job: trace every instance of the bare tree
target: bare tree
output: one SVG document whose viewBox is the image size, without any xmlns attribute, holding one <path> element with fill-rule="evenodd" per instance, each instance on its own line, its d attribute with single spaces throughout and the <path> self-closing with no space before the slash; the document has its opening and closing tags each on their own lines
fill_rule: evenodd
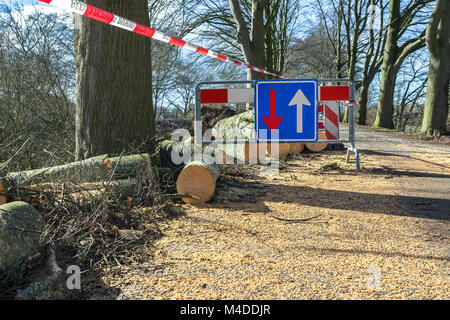
<svg viewBox="0 0 450 320">
<path fill-rule="evenodd" d="M 371 0 L 369 9 L 373 11 L 370 12 L 371 18 L 373 23 L 375 19 L 379 18 L 378 25 L 378 31 L 375 35 L 375 29 L 373 25 L 369 27 L 369 35 L 368 46 L 363 48 L 366 52 L 363 69 L 358 101 L 358 124 L 365 125 L 367 118 L 367 110 L 369 87 L 376 75 L 379 71 L 383 61 L 383 53 L 385 44 L 384 29 L 384 13 L 385 7 L 382 0 Z M 375 9 L 377 5 L 380 11 L 377 16 Z"/>
<path fill-rule="evenodd" d="M 399 41 L 402 36 L 410 30 L 412 26 L 420 25 L 422 22 L 414 19 L 426 5 L 431 0 L 410 0 L 408 5 L 401 11 L 401 0 L 389 0 L 389 18 L 386 36 L 386 42 L 383 59 L 381 74 L 380 92 L 376 119 L 374 123 L 374 127 L 394 128 L 393 119 L 393 104 L 396 79 L 399 70 L 406 57 L 412 53 L 425 46 L 425 29 L 417 36 L 412 36 L 400 46 Z"/>
<path fill-rule="evenodd" d="M 430 135 L 439 135 L 447 132 L 446 123 L 448 115 L 449 105 L 449 101 L 450 55 L 450 1 L 446 0 L 437 0 L 435 7 L 427 27 L 426 36 L 426 43 L 428 50 L 430 59 L 429 68 L 427 90 L 424 113 L 421 132 Z"/>
<path fill-rule="evenodd" d="M 45 14 L 38 10 L 25 14 L 23 6 L 12 8 L 4 6 L 0 18 L 0 163 L 9 159 L 15 154 L 14 161 L 10 161 L 7 169 L 12 171 L 25 168 L 31 168 L 51 164 L 55 159 L 69 160 L 73 158 L 74 142 L 73 138 L 75 109 L 74 100 L 74 86 L 75 82 L 73 46 L 73 32 L 66 22 L 69 16 L 65 15 Z"/>
</svg>

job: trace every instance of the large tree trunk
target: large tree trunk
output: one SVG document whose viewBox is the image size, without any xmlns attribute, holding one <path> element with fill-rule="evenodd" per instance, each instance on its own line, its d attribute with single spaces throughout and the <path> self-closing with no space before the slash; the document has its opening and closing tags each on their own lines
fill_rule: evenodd
<svg viewBox="0 0 450 320">
<path fill-rule="evenodd" d="M 400 11 L 400 0 L 390 0 L 389 5 L 390 13 L 389 17 L 386 42 L 381 75 L 380 91 L 377 112 L 374 127 L 394 128 L 392 119 L 393 111 L 393 107 L 394 91 L 396 82 L 397 72 L 394 67 L 396 60 L 398 48 L 397 43 L 401 26 Z"/>
<path fill-rule="evenodd" d="M 426 134 L 431 135 L 439 135 L 447 132 L 446 124 L 448 115 L 449 106 L 448 101 L 450 69 L 450 22 L 449 18 L 450 14 L 450 2 L 447 0 L 438 0 L 427 28 L 426 41 L 430 57 L 426 97 L 424 114 L 421 131 Z"/>
<path fill-rule="evenodd" d="M 105 153 L 119 153 L 125 148 L 134 143 L 140 144 L 147 140 L 146 151 L 153 151 L 153 143 L 148 142 L 148 138 L 153 138 L 155 134 L 154 113 L 152 99 L 151 41 L 138 35 L 89 19 L 76 16 L 75 45 L 77 77 L 76 141 L 76 158 L 82 159 Z M 88 3 L 117 14 L 144 25 L 149 25 L 147 1 L 143 0 L 118 0 L 114 1 L 102 0 L 89 0 Z"/>
</svg>

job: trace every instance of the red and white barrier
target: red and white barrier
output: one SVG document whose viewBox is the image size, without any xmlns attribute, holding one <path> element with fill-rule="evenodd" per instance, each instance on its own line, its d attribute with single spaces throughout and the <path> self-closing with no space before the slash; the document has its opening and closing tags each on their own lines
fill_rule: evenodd
<svg viewBox="0 0 450 320">
<path fill-rule="evenodd" d="M 201 104 L 210 104 L 233 103 L 254 103 L 254 93 L 253 89 L 247 88 L 231 88 L 229 89 L 202 89 L 200 92 L 200 96 Z"/>
<path fill-rule="evenodd" d="M 319 107 L 319 115 L 321 112 L 324 116 L 319 118 L 319 129 L 325 130 L 326 135 L 328 140 L 339 140 L 339 101 L 321 101 Z"/>
<path fill-rule="evenodd" d="M 254 89 L 250 88 L 231 88 L 227 89 L 200 89 L 200 104 L 215 104 L 238 103 L 254 103 Z M 339 101 L 320 101 L 318 108 L 319 115 L 318 120 L 318 129 L 325 131 L 328 140 L 339 140 Z M 349 86 L 320 86 L 320 97 L 325 99 L 338 98 L 342 101 L 347 101 L 349 98 Z"/>
<path fill-rule="evenodd" d="M 222 61 L 226 62 L 262 73 L 285 79 L 285 77 L 281 76 L 251 65 L 245 64 L 244 62 L 230 58 L 225 55 L 221 54 L 194 44 L 189 43 L 181 39 L 167 35 L 159 31 L 137 23 L 103 10 L 76 0 L 38 0 L 45 3 L 51 4 L 64 10 L 72 12 L 104 23 L 154 39 L 167 43 L 195 52 L 215 58 Z"/>
<path fill-rule="evenodd" d="M 236 103 L 254 103 L 254 88 L 241 88 L 237 89 L 233 88 L 227 89 L 201 89 L 201 103 L 204 104 Z M 349 101 L 349 96 L 350 86 L 319 86 L 320 97 L 319 101 Z"/>
</svg>

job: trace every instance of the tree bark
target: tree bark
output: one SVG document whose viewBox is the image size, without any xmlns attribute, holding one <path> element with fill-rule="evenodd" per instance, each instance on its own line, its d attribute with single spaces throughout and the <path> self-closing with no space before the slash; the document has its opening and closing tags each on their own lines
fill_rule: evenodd
<svg viewBox="0 0 450 320">
<path fill-rule="evenodd" d="M 265 36 L 264 11 L 266 4 L 266 0 L 252 0 L 252 14 L 251 31 L 248 30 L 240 5 L 238 0 L 229 0 L 230 7 L 235 23 L 236 21 L 238 32 L 238 41 L 241 47 L 241 50 L 245 58 L 245 63 L 261 68 L 265 68 Z M 247 79 L 252 80 L 265 79 L 265 74 L 249 69 L 247 71 Z"/>
<path fill-rule="evenodd" d="M 154 112 L 152 102 L 151 41 L 133 33 L 110 26 L 94 20 L 76 16 L 75 45 L 77 80 L 76 137 L 76 159 L 83 159 L 105 153 L 119 153 L 133 143 L 140 144 L 145 141 L 146 152 L 152 152 L 154 145 L 148 140 L 155 135 Z M 147 1 L 143 0 L 137 0 L 133 1 L 123 0 L 110 1 L 106 0 L 89 0 L 88 3 L 142 24 L 149 25 Z"/>
<path fill-rule="evenodd" d="M 28 255 L 38 248 L 41 235 L 45 227 L 45 223 L 44 219 L 36 209 L 30 205 L 24 202 L 17 201 L 8 204 L 0 205 L 0 272 L 6 270 L 11 267 L 20 259 Z"/>
<path fill-rule="evenodd" d="M 144 168 L 152 158 L 147 154 L 138 154 L 126 156 L 110 158 L 106 155 L 94 157 L 89 159 L 58 166 L 25 171 L 8 173 L 5 178 L 0 180 L 0 189 L 4 189 L 6 194 L 10 192 L 11 187 L 31 185 L 48 182 L 59 179 L 65 179 L 72 182 L 77 183 L 96 181 L 103 180 L 109 177 L 114 171 L 114 178 L 119 179 L 137 175 L 139 167 Z M 171 170 L 167 168 L 155 168 L 153 165 L 152 167 L 156 174 L 161 175 L 169 174 Z"/>
<path fill-rule="evenodd" d="M 359 95 L 358 104 L 359 102 L 358 111 L 358 118 L 357 123 L 360 125 L 366 125 L 367 113 L 368 94 L 369 88 L 369 84 L 366 83 L 363 78 L 363 80 Z"/>
<path fill-rule="evenodd" d="M 447 133 L 447 129 L 446 125 L 449 107 L 448 100 L 449 96 L 450 60 L 450 2 L 447 0 L 437 0 L 435 7 L 427 28 L 426 37 L 426 42 L 430 57 L 428 77 L 426 97 L 421 132 L 428 135 L 439 135 Z"/>
</svg>

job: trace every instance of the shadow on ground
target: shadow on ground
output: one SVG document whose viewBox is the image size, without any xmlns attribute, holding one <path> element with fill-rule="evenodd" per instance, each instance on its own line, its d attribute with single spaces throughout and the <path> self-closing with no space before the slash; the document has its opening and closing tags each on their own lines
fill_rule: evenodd
<svg viewBox="0 0 450 320">
<path fill-rule="evenodd" d="M 374 194 L 370 193 L 324 189 L 305 186 L 296 186 L 281 184 L 268 184 L 263 181 L 247 182 L 233 182 L 242 190 L 252 190 L 252 198 L 241 197 L 248 203 L 243 203 L 238 208 L 250 213 L 259 212 L 271 212 L 263 202 L 282 202 L 322 208 L 344 210 L 353 210 L 371 213 L 383 214 L 440 220 L 450 220 L 450 199 L 444 199 L 421 197 L 384 194 Z M 227 203 L 220 202 L 223 206 L 228 207 Z M 219 198 L 214 202 L 218 203 Z"/>
</svg>

